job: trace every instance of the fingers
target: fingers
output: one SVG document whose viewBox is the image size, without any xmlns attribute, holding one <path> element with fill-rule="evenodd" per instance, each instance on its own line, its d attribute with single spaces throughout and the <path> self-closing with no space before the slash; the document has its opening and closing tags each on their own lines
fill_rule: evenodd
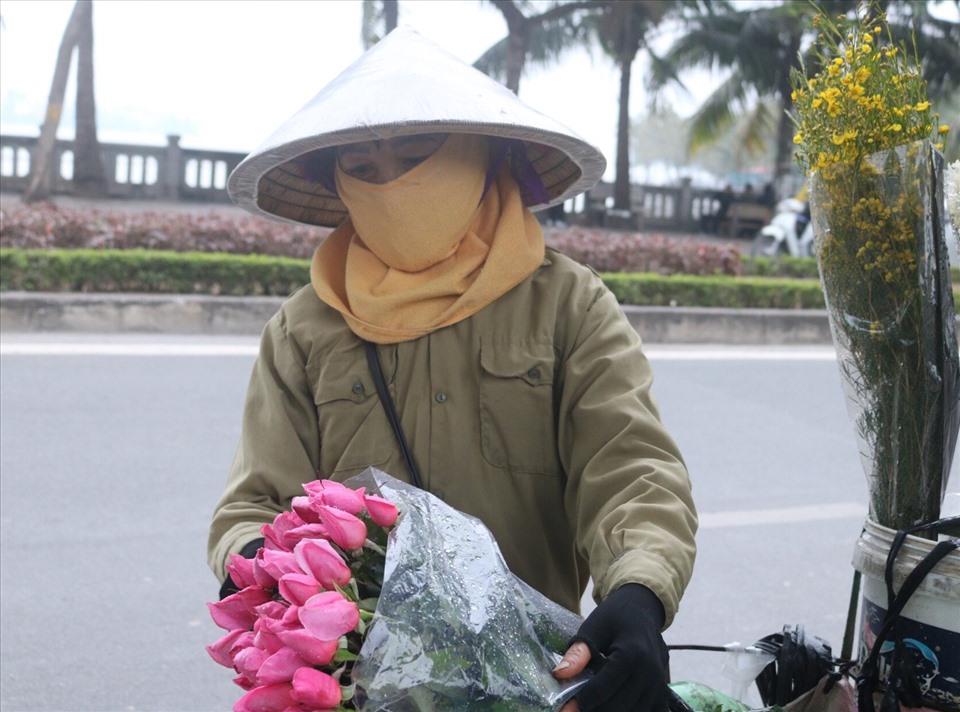
<svg viewBox="0 0 960 712">
<path fill-rule="evenodd" d="M 561 680 L 569 679 L 579 674 L 585 669 L 591 658 L 590 652 L 588 646 L 582 642 L 576 642 L 568 648 L 559 664 L 554 668 L 553 673 L 554 677 Z M 562 708 L 562 712 L 571 712 L 567 709 L 569 703 Z M 577 706 L 570 709 L 576 711 Z"/>
<path fill-rule="evenodd" d="M 574 698 L 565 704 L 558 712 L 579 712 L 579 707 L 577 702 Z"/>
</svg>

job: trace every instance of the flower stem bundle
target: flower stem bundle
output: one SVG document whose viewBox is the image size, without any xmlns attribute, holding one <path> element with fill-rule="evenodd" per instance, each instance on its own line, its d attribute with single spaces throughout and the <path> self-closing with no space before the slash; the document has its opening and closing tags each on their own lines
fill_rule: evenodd
<svg viewBox="0 0 960 712">
<path fill-rule="evenodd" d="M 937 125 L 939 117 L 931 110 L 916 54 L 891 43 L 884 16 L 873 3 L 853 15 L 832 20 L 819 15 L 816 22 L 821 31 L 813 52 L 819 69 L 812 77 L 799 70 L 792 76 L 797 128 L 797 162 L 810 176 L 811 207 L 820 273 L 849 408 L 854 420 L 869 487 L 871 518 L 895 530 L 937 518 L 956 442 L 958 422 L 957 357 L 955 321 L 943 223 L 943 161 L 939 152 L 947 127 Z"/>
</svg>

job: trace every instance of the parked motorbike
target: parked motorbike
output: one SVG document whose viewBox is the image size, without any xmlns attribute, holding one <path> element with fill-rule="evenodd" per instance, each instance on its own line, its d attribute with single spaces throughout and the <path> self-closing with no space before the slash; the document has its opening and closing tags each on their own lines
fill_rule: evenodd
<svg viewBox="0 0 960 712">
<path fill-rule="evenodd" d="M 807 203 L 795 198 L 789 198 L 779 202 L 774 215 L 769 224 L 763 227 L 755 237 L 751 246 L 750 255 L 757 257 L 776 257 L 786 255 L 796 257 L 810 257 L 814 255 L 813 232 Z"/>
</svg>

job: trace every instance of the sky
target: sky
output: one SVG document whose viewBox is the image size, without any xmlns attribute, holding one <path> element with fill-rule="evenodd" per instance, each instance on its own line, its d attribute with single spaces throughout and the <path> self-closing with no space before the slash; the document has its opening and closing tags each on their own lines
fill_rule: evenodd
<svg viewBox="0 0 960 712">
<path fill-rule="evenodd" d="M 363 52 L 360 38 L 361 6 L 359 0 L 97 0 L 93 3 L 95 87 L 99 140 L 164 145 L 168 134 L 180 135 L 182 147 L 250 152 Z M 60 41 L 73 6 L 73 0 L 0 0 L 0 132 L 37 136 L 45 111 Z M 551 69 L 529 68 L 521 81 L 520 98 L 543 113 L 563 123 L 605 152 L 611 171 L 615 148 L 619 73 L 611 60 L 598 51 L 576 50 Z M 505 21 L 492 4 L 478 0 L 400 0 L 400 20 L 469 64 L 507 33 Z M 74 133 L 75 69 L 71 72 L 58 136 L 70 139 Z M 645 97 L 643 89 L 644 59 L 634 64 L 631 114 L 643 112 Z M 682 116 L 691 114 L 697 101 L 674 93 L 674 107 Z M 712 82 L 705 74 L 700 81 L 699 96 L 705 96 Z"/>
<path fill-rule="evenodd" d="M 179 135 L 185 148 L 251 152 L 361 54 L 361 0 L 93 0 L 95 87 L 100 141 L 165 145 L 167 134 Z M 58 48 L 75 0 L 0 0 L 0 132 L 35 137 L 44 118 Z M 598 148 L 608 157 L 607 181 L 613 178 L 620 74 L 611 60 L 598 50 L 578 49 L 567 54 L 561 64 L 548 68 L 528 67 L 521 81 L 520 98 L 543 113 L 563 123 Z M 469 64 L 507 33 L 500 11 L 482 0 L 399 0 L 400 24 L 412 27 Z M 703 73 L 685 79 L 691 92 L 668 91 L 665 101 L 681 116 L 689 116 L 719 81 L 719 76 Z M 634 118 L 644 113 L 647 97 L 643 87 L 647 59 L 642 52 L 634 64 L 630 112 Z M 58 136 L 71 139 L 74 131 L 75 66 L 68 87 Z M 952 16 L 959 12 L 953 3 L 939 3 Z M 734 0 L 741 3 L 763 4 L 772 0 Z"/>
</svg>

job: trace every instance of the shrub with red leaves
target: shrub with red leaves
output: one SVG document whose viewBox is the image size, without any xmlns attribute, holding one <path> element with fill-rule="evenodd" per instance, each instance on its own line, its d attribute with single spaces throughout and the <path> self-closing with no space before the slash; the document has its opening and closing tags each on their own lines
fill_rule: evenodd
<svg viewBox="0 0 960 712">
<path fill-rule="evenodd" d="M 182 252 L 191 251 L 218 253 L 271 255 L 307 259 L 328 233 L 330 229 L 280 222 L 213 208 L 193 211 L 142 211 L 63 207 L 48 203 L 29 205 L 11 202 L 0 210 L 0 246 L 30 249 L 76 248 L 111 249 L 146 249 Z M 669 237 L 659 234 L 628 233 L 575 226 L 567 228 L 548 227 L 544 229 L 546 244 L 599 272 L 649 272 L 661 274 L 740 275 L 742 271 L 739 249 L 734 244 L 705 242 L 693 238 Z"/>
<path fill-rule="evenodd" d="M 111 249 L 148 249 L 180 252 L 193 251 L 222 253 L 274 255 L 296 258 L 309 258 L 330 229 L 276 222 L 250 215 L 235 214 L 225 210 L 181 211 L 133 211 L 59 207 L 49 203 L 27 205 L 10 203 L 0 210 L 0 246 L 33 249 L 74 248 Z"/>
</svg>

